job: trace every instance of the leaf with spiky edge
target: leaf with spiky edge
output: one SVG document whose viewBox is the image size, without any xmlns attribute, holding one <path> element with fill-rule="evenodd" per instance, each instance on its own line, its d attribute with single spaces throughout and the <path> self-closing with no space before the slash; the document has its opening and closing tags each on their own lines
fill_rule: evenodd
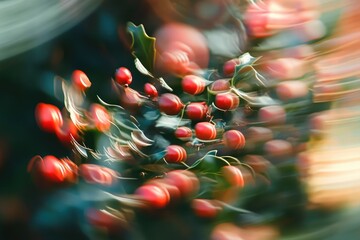
<svg viewBox="0 0 360 240">
<path fill-rule="evenodd" d="M 155 61 L 156 52 L 155 45 L 156 38 L 148 36 L 146 32 L 145 31 L 144 26 L 141 24 L 137 26 L 134 23 L 130 22 L 127 25 L 127 30 L 130 34 L 132 37 L 132 43 L 131 45 L 132 53 L 134 57 L 139 59 L 139 60 L 142 64 L 150 73 L 154 71 L 153 70 Z"/>
<path fill-rule="evenodd" d="M 251 78 L 256 78 L 257 81 L 261 83 L 263 80 L 264 82 L 263 76 L 260 75 L 253 67 L 253 66 L 260 58 L 261 57 L 257 58 L 253 57 L 248 53 L 245 53 L 239 57 L 240 63 L 240 64 L 235 66 L 235 70 L 232 78 L 231 79 L 231 85 L 235 87 L 237 83 L 241 81 L 247 81 L 253 79 Z"/>
</svg>

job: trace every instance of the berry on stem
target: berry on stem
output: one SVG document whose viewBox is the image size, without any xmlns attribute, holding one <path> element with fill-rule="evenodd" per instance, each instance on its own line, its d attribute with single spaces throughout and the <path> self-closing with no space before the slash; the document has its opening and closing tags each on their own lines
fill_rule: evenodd
<svg viewBox="0 0 360 240">
<path fill-rule="evenodd" d="M 75 87 L 81 91 L 85 91 L 86 89 L 90 88 L 91 84 L 91 82 L 87 76 L 83 71 L 79 70 L 74 70 L 72 74 L 72 82 Z"/>
<path fill-rule="evenodd" d="M 236 109 L 239 105 L 240 101 L 238 96 L 236 94 L 229 92 L 225 92 L 227 93 L 218 93 L 215 98 L 215 106 L 220 109 L 224 111 L 232 110 Z"/>
<path fill-rule="evenodd" d="M 48 132 L 53 133 L 60 129 L 63 124 L 63 119 L 60 111 L 59 108 L 51 104 L 39 103 L 36 107 L 35 112 L 35 116 L 38 124 L 40 128 L 44 131 Z"/>
<path fill-rule="evenodd" d="M 102 167 L 95 164 L 81 164 L 79 167 L 79 172 L 80 174 L 87 183 L 94 184 L 98 184 L 108 186 L 112 185 L 113 183 L 117 181 L 117 177 L 119 174 L 113 170 L 109 168 L 105 167 Z"/>
<path fill-rule="evenodd" d="M 130 85 L 132 81 L 132 75 L 129 69 L 128 69 L 124 67 L 121 67 L 117 69 L 115 73 L 115 78 L 116 82 L 120 84 L 121 85 Z"/>
<path fill-rule="evenodd" d="M 167 162 L 176 163 L 182 162 L 186 160 L 187 156 L 186 150 L 182 147 L 178 145 L 169 145 L 166 149 L 166 153 L 164 157 Z"/>
<path fill-rule="evenodd" d="M 223 66 L 223 72 L 226 77 L 230 77 L 234 74 L 236 65 L 239 65 L 240 64 L 240 60 L 237 58 L 236 58 L 225 62 Z"/>
<path fill-rule="evenodd" d="M 223 134 L 223 138 L 224 145 L 230 149 L 235 150 L 242 149 L 245 145 L 245 138 L 243 134 L 239 131 L 235 130 L 228 130 Z"/>
<path fill-rule="evenodd" d="M 101 132 L 105 132 L 109 130 L 111 126 L 111 117 L 107 110 L 102 105 L 98 104 L 92 104 L 90 107 L 90 115 L 95 126 L 97 130 L 98 130 Z"/>
<path fill-rule="evenodd" d="M 217 133 L 215 125 L 209 122 L 200 122 L 195 125 L 195 133 L 196 137 L 202 140 L 211 140 L 216 138 Z"/>
<path fill-rule="evenodd" d="M 161 208 L 165 207 L 168 203 L 170 199 L 170 195 L 168 191 L 164 188 L 159 187 L 159 186 L 147 184 L 147 185 L 140 186 L 135 192 L 135 195 L 137 195 L 145 201 L 149 203 L 150 207 Z"/>
<path fill-rule="evenodd" d="M 230 89 L 230 84 L 229 80 L 223 79 L 219 79 L 215 81 L 210 85 L 209 89 L 212 91 L 218 92 L 227 91 Z"/>
<path fill-rule="evenodd" d="M 190 128 L 183 126 L 181 126 L 176 129 L 174 133 L 175 137 L 181 140 L 186 141 L 190 140 L 192 137 L 192 130 Z"/>
<path fill-rule="evenodd" d="M 240 169 L 234 166 L 223 166 L 221 170 L 223 176 L 226 182 L 232 186 L 239 187 L 243 187 L 244 185 L 244 179 Z"/>
<path fill-rule="evenodd" d="M 66 119 L 64 122 L 63 126 L 61 128 L 57 128 L 55 132 L 56 135 L 59 140 L 66 145 L 70 144 L 73 139 L 73 138 L 77 140 L 79 138 L 78 129 L 70 119 Z"/>
<path fill-rule="evenodd" d="M 186 75 L 182 80 L 182 87 L 183 91 L 192 95 L 197 95 L 202 93 L 205 89 L 206 84 L 205 79 L 202 78 L 195 75 Z"/>
<path fill-rule="evenodd" d="M 30 162 L 28 166 L 28 170 L 35 174 L 35 176 L 39 181 L 41 185 L 45 186 L 53 184 L 58 184 L 74 182 L 77 180 L 77 165 L 68 159 L 58 159 L 56 156 L 48 155 L 42 158 L 38 156 L 38 157 L 33 158 Z"/>
<path fill-rule="evenodd" d="M 165 181 L 169 182 L 172 185 L 176 186 L 180 191 L 182 197 L 188 197 L 193 195 L 198 191 L 199 187 L 199 181 L 195 174 L 187 170 L 172 170 L 166 174 Z"/>
<path fill-rule="evenodd" d="M 197 215 L 198 217 L 207 218 L 215 218 L 218 213 L 220 209 L 220 207 L 216 206 L 215 202 L 214 200 L 204 199 L 193 199 L 191 205 L 192 208 L 196 216 Z"/>
<path fill-rule="evenodd" d="M 170 93 L 165 93 L 160 96 L 158 102 L 160 111 L 166 113 L 164 114 L 172 115 L 176 115 L 181 111 L 184 106 L 179 97 L 174 94 Z"/>
<path fill-rule="evenodd" d="M 151 98 L 154 98 L 158 96 L 158 92 L 154 85 L 149 83 L 145 83 L 144 86 L 144 91 L 147 96 Z"/>
<path fill-rule="evenodd" d="M 189 104 L 186 107 L 185 111 L 188 118 L 192 120 L 202 120 L 206 118 L 208 111 L 208 107 L 205 102 L 193 102 Z"/>
</svg>

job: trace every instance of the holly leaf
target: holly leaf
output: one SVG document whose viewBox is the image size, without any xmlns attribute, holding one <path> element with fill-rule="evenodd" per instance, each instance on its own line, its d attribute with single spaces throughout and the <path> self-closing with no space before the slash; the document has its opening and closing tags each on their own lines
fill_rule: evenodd
<svg viewBox="0 0 360 240">
<path fill-rule="evenodd" d="M 130 34 L 132 38 L 132 42 L 131 47 L 133 56 L 138 59 L 148 72 L 153 72 L 154 65 L 156 52 L 155 45 L 156 38 L 148 36 L 146 32 L 145 31 L 144 26 L 141 24 L 137 26 L 134 23 L 130 22 L 127 25 L 127 30 Z"/>
<path fill-rule="evenodd" d="M 257 60 L 261 59 L 260 58 L 256 58 L 251 56 L 249 53 L 246 53 L 239 57 L 240 63 L 240 64 L 235 66 L 235 70 L 233 76 L 231 80 L 231 84 L 232 86 L 236 86 L 239 82 L 250 82 L 248 83 L 254 82 L 258 85 L 263 86 L 265 86 L 266 79 L 260 74 L 257 72 L 253 66 Z"/>
</svg>

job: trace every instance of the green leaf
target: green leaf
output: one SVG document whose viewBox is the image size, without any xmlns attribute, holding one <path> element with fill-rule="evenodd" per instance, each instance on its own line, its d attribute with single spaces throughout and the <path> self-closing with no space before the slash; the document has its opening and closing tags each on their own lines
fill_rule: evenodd
<svg viewBox="0 0 360 240">
<path fill-rule="evenodd" d="M 251 85 L 256 85 L 262 87 L 266 87 L 268 82 L 266 78 L 265 78 L 250 64 L 242 64 L 236 66 L 234 75 L 231 80 L 231 85 L 234 86 L 241 82 L 247 83 Z"/>
<path fill-rule="evenodd" d="M 190 168 L 195 169 L 197 169 L 205 173 L 216 174 L 221 168 L 221 167 L 229 165 L 229 162 L 227 161 L 223 158 L 216 155 L 217 154 L 217 150 L 214 150 L 210 151 L 201 158 L 194 163 Z"/>
<path fill-rule="evenodd" d="M 143 25 L 141 24 L 137 26 L 134 23 L 130 22 L 127 25 L 127 29 L 130 34 L 131 34 L 132 38 L 132 46 L 131 44 L 132 53 L 136 59 L 137 57 L 141 63 L 150 73 L 153 72 L 154 65 L 156 52 L 155 45 L 155 41 L 156 39 L 152 37 L 149 37 L 146 33 Z"/>
</svg>

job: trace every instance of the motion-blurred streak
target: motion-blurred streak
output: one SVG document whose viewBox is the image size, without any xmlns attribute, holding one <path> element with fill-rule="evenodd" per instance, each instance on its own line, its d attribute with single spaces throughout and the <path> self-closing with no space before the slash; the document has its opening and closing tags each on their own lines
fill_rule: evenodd
<svg viewBox="0 0 360 240">
<path fill-rule="evenodd" d="M 27 1 L 29 0 L 13 0 L 11 1 L 0 1 L 0 61 L 30 49 L 47 41 L 73 26 L 92 12 L 103 0 L 63 0 L 59 1 L 37 0 Z"/>
</svg>

